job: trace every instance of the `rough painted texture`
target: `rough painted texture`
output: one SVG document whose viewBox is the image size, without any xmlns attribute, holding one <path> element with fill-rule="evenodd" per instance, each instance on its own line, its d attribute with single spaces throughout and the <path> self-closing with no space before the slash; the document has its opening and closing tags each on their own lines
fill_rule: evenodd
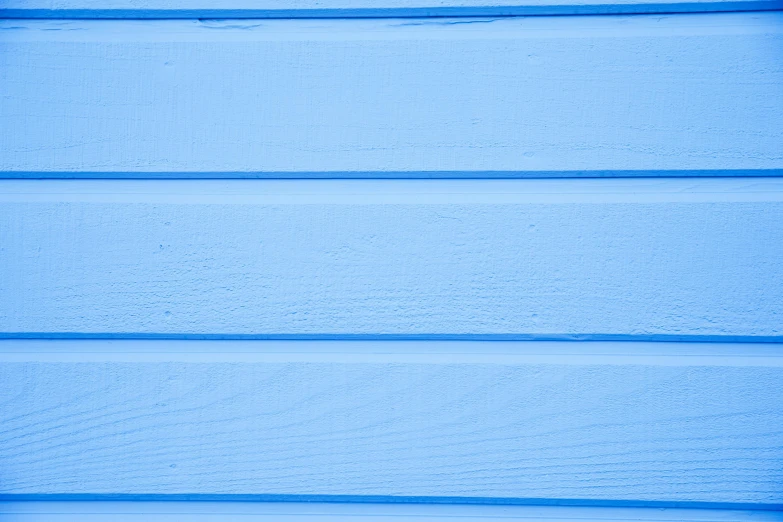
<svg viewBox="0 0 783 522">
<path fill-rule="evenodd" d="M 0 336 L 175 336 L 424 337 L 426 342 L 22 341 L 0 341 L 0 498 L 154 498 L 377 501 L 416 500 L 777 508 L 783 507 L 783 401 L 781 344 L 511 343 L 440 343 L 436 337 L 581 337 L 782 340 L 783 324 L 783 180 L 729 179 L 384 182 L 0 181 Z M 0 17 L 185 17 L 190 21 L 0 20 L 0 177 L 380 177 L 777 176 L 783 174 L 783 13 L 493 19 L 495 15 L 767 9 L 782 6 L 779 0 L 669 2 L 540 0 L 489 5 L 467 0 L 430 7 L 415 0 L 295 2 L 247 1 L 5 0 Z M 358 20 L 207 20 L 203 18 L 370 16 L 454 15 L 464 18 Z M 141 512 L 80 514 L 72 507 L 61 518 L 144 516 Z M 745 518 L 714 510 L 704 520 Z M 182 519 L 182 513 L 157 511 L 157 519 Z M 228 516 L 189 510 L 196 519 Z M 628 518 L 658 520 L 637 510 Z"/>
<path fill-rule="evenodd" d="M 211 181 L 3 181 L 0 186 L 0 326 L 4 335 L 82 333 L 105 334 L 411 335 L 426 334 L 615 335 L 648 338 L 658 335 L 781 337 L 783 326 L 783 179 L 641 180 L 609 180 Z"/>
<path fill-rule="evenodd" d="M 503 172 L 524 176 L 542 172 L 567 176 L 596 171 L 632 171 L 664 175 L 669 171 L 783 169 L 783 13 L 621 17 L 552 17 L 501 19 L 183 21 L 1 21 L 0 96 L 0 168 L 7 175 L 36 176 L 88 173 L 209 173 L 214 176 L 243 174 L 303 176 L 360 172 L 370 175 L 426 176 L 443 171 L 468 173 Z"/>
<path fill-rule="evenodd" d="M 275 0 L 68 0 L 5 0 L 0 6 L 0 17 L 29 18 L 262 18 L 270 17 L 285 18 L 322 17 L 326 18 L 380 16 L 506 16 L 510 15 L 583 14 L 734 11 L 780 9 L 783 4 L 780 0 L 592 0 L 357 0 L 290 0 L 283 2 Z"/>
<path fill-rule="evenodd" d="M 137 341 L 108 343 L 98 341 L 0 342 L 0 401 L 0 492 L 4 494 L 139 493 L 455 496 L 478 497 L 653 501 L 781 503 L 783 474 L 783 360 L 779 351 L 740 345 L 708 348 L 684 344 L 667 348 L 623 346 L 619 354 L 604 344 L 543 343 L 532 349 L 525 343 L 438 346 L 430 341 L 410 349 L 403 343 L 275 343 L 220 343 L 210 350 L 208 341 Z"/>
</svg>

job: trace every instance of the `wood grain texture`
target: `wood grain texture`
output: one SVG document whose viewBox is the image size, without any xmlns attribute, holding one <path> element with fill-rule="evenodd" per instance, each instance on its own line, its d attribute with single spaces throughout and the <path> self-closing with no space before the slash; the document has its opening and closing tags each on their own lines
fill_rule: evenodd
<svg viewBox="0 0 783 522">
<path fill-rule="evenodd" d="M 290 0 L 283 3 L 271 0 L 160 0 L 153 2 L 146 0 L 5 0 L 0 6 L 0 18 L 111 18 L 115 19 L 216 18 L 315 18 L 458 16 L 498 16 L 631 13 L 668 13 L 763 10 L 780 9 L 783 5 L 780 0 L 592 0 L 429 0 L 327 0 Z"/>
<path fill-rule="evenodd" d="M 413 520 L 424 522 L 477 522 L 491 520 L 515 521 L 582 522 L 587 519 L 592 522 L 777 522 L 783 519 L 782 513 L 753 511 L 692 509 L 608 508 L 561 506 L 474 506 L 470 505 L 448 506 L 441 505 L 361 504 L 303 503 L 205 502 L 152 501 L 86 502 L 73 501 L 17 502 L 0 502 L 0 514 L 5 522 L 91 522 L 95 521 L 134 522 L 141 520 L 148 522 L 210 522 L 226 520 L 300 522 L 342 522 L 346 519 L 357 522 L 386 522 L 390 519 Z"/>
<path fill-rule="evenodd" d="M 233 180 L 229 181 L 9 180 L 0 183 L 0 331 L 6 336 L 109 335 L 369 336 L 508 335 L 523 338 L 619 336 L 646 339 L 677 337 L 779 340 L 783 334 L 783 180 L 763 179 L 662 180 Z"/>
<path fill-rule="evenodd" d="M 124 494 L 129 495 L 253 495 L 271 500 L 289 495 L 339 495 L 343 498 L 464 497 L 498 501 L 579 499 L 583 502 L 734 503 L 777 505 L 783 503 L 783 386 L 783 359 L 779 345 L 743 345 L 568 343 L 473 343 L 162 341 L 1 341 L 0 346 L 0 461 L 0 492 L 4 495 Z"/>
<path fill-rule="evenodd" d="M 5 177 L 112 176 L 303 177 L 425 177 L 675 175 L 695 174 L 776 175 L 783 173 L 783 13 L 673 15 L 669 16 L 545 17 L 501 19 L 180 21 L 0 21 L 0 80 L 4 90 L 0 102 L 0 169 Z"/>
</svg>

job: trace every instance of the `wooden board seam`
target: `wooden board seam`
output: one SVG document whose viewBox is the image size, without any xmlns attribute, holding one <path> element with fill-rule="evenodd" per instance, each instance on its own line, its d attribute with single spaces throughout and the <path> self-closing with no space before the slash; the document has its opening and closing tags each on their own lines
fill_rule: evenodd
<svg viewBox="0 0 783 522">
<path fill-rule="evenodd" d="M 621 500 L 587 499 L 572 499 L 481 497 L 362 495 L 303 495 L 269 494 L 117 494 L 94 493 L 74 494 L 14 494 L 0 493 L 0 501 L 191 501 L 244 502 L 304 502 L 366 504 L 370 503 L 393 504 L 446 504 L 479 505 L 535 506 L 611 507 L 674 509 L 707 509 L 769 511 L 783 511 L 783 504 L 767 503 L 675 501 Z"/>
<path fill-rule="evenodd" d="M 650 178 L 755 177 L 783 177 L 783 169 L 725 169 L 721 170 L 709 169 L 691 170 L 590 170 L 568 171 L 321 171 L 302 172 L 298 171 L 228 171 L 224 172 L 172 171 L 23 171 L 0 171 L 0 179 L 136 179 L 140 180 L 155 179 L 330 179 L 561 179 L 581 178 Z"/>
<path fill-rule="evenodd" d="M 227 19 L 352 18 L 413 18 L 436 17 L 485 17 L 542 16 L 622 14 L 668 14 L 691 13 L 767 11 L 783 9 L 783 0 L 731 1 L 716 1 L 709 2 L 680 2 L 676 3 L 656 2 L 633 4 L 600 3 L 573 5 L 466 6 L 456 7 L 441 6 L 421 7 L 286 9 L 247 9 L 243 8 L 187 9 L 30 9 L 11 8 L 0 9 L 0 18 L 12 19 Z"/>
<path fill-rule="evenodd" d="M 569 334 L 542 334 L 520 333 L 492 334 L 363 334 L 341 333 L 315 333 L 311 334 L 275 333 L 244 334 L 230 333 L 186 333 L 94 332 L 0 332 L 0 339 L 32 339 L 135 340 L 140 339 L 163 340 L 254 340 L 329 341 L 567 341 L 584 342 L 607 341 L 651 342 L 737 343 L 783 343 L 783 335 L 704 335 L 644 334 L 609 334 L 599 333 Z"/>
</svg>

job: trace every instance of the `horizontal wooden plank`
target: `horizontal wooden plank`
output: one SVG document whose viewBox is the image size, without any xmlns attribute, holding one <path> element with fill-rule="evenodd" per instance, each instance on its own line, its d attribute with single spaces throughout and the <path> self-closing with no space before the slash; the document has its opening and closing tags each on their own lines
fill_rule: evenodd
<svg viewBox="0 0 783 522">
<path fill-rule="evenodd" d="M 155 180 L 7 180 L 0 182 L 0 326 L 3 336 L 226 336 L 323 338 L 353 336 L 622 339 L 779 340 L 783 337 L 783 180 L 772 178 L 747 179 L 583 180 Z"/>
<path fill-rule="evenodd" d="M 781 0 L 593 0 L 451 0 L 446 1 L 408 0 L 330 0 L 325 2 L 317 0 L 298 0 L 282 3 L 272 0 L 159 0 L 153 3 L 135 0 L 5 0 L 0 8 L 0 17 L 9 18 L 149 19 L 188 18 L 321 18 L 384 17 L 467 16 L 501 16 L 634 13 L 676 13 L 783 9 Z"/>
<path fill-rule="evenodd" d="M 3 463 L 0 491 L 6 501 L 14 496 L 93 497 L 173 495 L 177 498 L 242 495 L 255 500 L 306 499 L 437 501 L 637 504 L 768 508 L 783 505 L 783 386 L 783 345 L 439 342 L 101 341 L 5 341 L 0 342 L 0 459 Z"/>
<path fill-rule="evenodd" d="M 362 177 L 502 177 L 725 174 L 734 175 L 780 175 L 783 171 L 783 72 L 783 12 L 658 16 L 557 17 L 394 20 L 326 20 L 0 21 L 0 79 L 4 88 L 0 103 L 0 169 L 5 177 L 135 176 L 140 177 Z"/>
<path fill-rule="evenodd" d="M 601 522 L 736 522 L 744 521 L 770 522 L 783 520 L 783 513 L 729 510 L 573 507 L 569 506 L 461 506 L 381 504 L 278 503 L 236 502 L 154 502 L 87 502 L 71 501 L 67 502 L 47 501 L 43 502 L 0 502 L 0 514 L 6 522 L 77 522 L 110 519 L 119 522 L 143 520 L 149 522 L 166 521 L 189 522 L 208 522 L 239 518 L 243 521 L 322 522 L 339 522 L 347 519 L 358 522 L 383 522 L 393 518 L 432 522 L 450 521 L 471 522 L 490 520 L 530 520 L 554 522 L 584 521 Z"/>
</svg>

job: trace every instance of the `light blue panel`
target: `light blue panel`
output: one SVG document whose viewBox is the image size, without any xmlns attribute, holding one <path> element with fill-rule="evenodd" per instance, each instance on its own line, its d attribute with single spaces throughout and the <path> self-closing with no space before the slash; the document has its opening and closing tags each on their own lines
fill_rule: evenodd
<svg viewBox="0 0 783 522">
<path fill-rule="evenodd" d="M 219 496 L 271 501 L 289 499 L 419 501 L 509 502 L 704 506 L 769 508 L 783 504 L 783 386 L 782 345 L 607 343 L 192 341 L 4 341 L 0 342 L 0 462 L 0 494 L 13 495 L 96 498 L 120 494 L 152 499 L 156 495 L 198 499 Z"/>
<path fill-rule="evenodd" d="M 0 96 L 0 171 L 10 177 L 243 177 L 520 177 L 553 176 L 780 175 L 783 164 L 783 12 L 664 16 L 546 17 L 500 19 L 328 20 L 1 21 Z"/>
<path fill-rule="evenodd" d="M 492 520 L 511 521 L 583 522 L 587 520 L 595 522 L 778 522 L 783 519 L 783 513 L 730 510 L 573 507 L 569 506 L 507 506 L 366 504 L 302 503 L 206 502 L 138 502 L 83 502 L 73 501 L 65 502 L 49 501 L 45 502 L 0 502 L 0 514 L 5 522 L 89 522 L 110 520 L 114 522 L 212 522 L 230 520 L 240 520 L 244 522 L 343 522 L 347 520 L 354 522 L 387 522 L 392 519 L 426 522 L 476 522 Z"/>
<path fill-rule="evenodd" d="M 720 503 L 780 504 L 783 454 L 783 387 L 783 361 L 779 348 L 748 345 L 633 345 L 549 343 L 420 343 L 140 341 L 6 341 L 0 344 L 0 377 L 4 385 L 0 445 L 3 467 L 0 491 L 6 495 L 130 494 L 143 495 L 248 495 L 267 500 L 299 495 L 335 495 L 343 499 L 380 498 L 465 497 L 495 501 L 578 500 L 582 502 Z"/>
<path fill-rule="evenodd" d="M 780 9 L 783 5 L 780 0 L 665 0 L 651 2 L 647 0 L 390 0 L 290 0 L 283 2 L 275 0 L 68 0 L 5 0 L 0 7 L 0 17 L 31 18 L 274 18 L 329 18 L 395 16 L 490 16 L 634 13 L 667 13 Z"/>
<path fill-rule="evenodd" d="M 783 332 L 783 179 L 579 180 L 317 180 L 147 181 L 7 180 L 0 183 L 0 330 L 5 336 L 276 336 L 311 337 L 378 336 L 647 339 L 782 340 Z"/>
</svg>

